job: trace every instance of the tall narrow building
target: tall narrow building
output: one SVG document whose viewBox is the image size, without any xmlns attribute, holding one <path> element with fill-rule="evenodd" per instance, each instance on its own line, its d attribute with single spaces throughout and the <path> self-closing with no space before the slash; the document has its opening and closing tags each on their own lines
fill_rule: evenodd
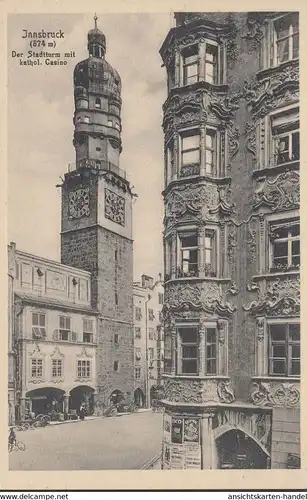
<svg viewBox="0 0 307 500">
<path fill-rule="evenodd" d="M 126 177 L 126 173 L 119 168 L 120 154 L 122 150 L 121 135 L 121 80 L 119 74 L 105 59 L 106 47 L 106 37 L 97 27 L 97 19 L 95 15 L 95 27 L 88 32 L 88 58 L 78 63 L 74 70 L 74 99 L 75 103 L 73 144 L 75 148 L 76 160 L 65 175 L 62 192 L 61 263 L 89 271 L 92 277 L 91 286 L 92 306 L 99 311 L 97 343 L 97 367 L 98 405 L 102 406 L 108 405 L 110 398 L 130 401 L 133 397 L 134 374 L 133 369 L 133 290 L 132 195 L 130 185 Z"/>
<path fill-rule="evenodd" d="M 167 72 L 168 94 L 163 110 L 165 160 L 164 219 L 165 283 L 164 324 L 165 344 L 163 468 L 197 468 L 208 469 L 231 468 L 291 468 L 300 466 L 300 270 L 299 179 L 299 33 L 298 12 L 202 13 L 175 13 L 176 26 L 169 31 L 160 51 Z"/>
</svg>

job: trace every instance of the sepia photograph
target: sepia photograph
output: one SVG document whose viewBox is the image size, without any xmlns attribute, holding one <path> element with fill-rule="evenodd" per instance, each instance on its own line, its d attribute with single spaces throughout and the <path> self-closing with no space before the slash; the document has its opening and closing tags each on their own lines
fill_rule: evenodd
<svg viewBox="0 0 307 500">
<path fill-rule="evenodd" d="M 112 13 L 96 12 L 84 14 L 9 13 L 7 24 L 8 178 L 7 269 L 8 291 L 8 458 L 10 471 L 40 471 L 301 469 L 300 413 L 300 219 L 299 11 L 295 11 Z"/>
</svg>

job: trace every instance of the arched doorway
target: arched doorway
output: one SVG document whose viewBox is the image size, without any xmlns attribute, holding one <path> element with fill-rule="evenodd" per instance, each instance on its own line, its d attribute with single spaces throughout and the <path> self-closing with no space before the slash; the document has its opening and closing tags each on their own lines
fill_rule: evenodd
<svg viewBox="0 0 307 500">
<path fill-rule="evenodd" d="M 124 394 L 119 390 L 117 389 L 113 391 L 110 396 L 110 401 L 111 405 L 118 407 L 119 406 L 123 403 L 124 399 Z"/>
<path fill-rule="evenodd" d="M 139 408 L 143 408 L 145 405 L 145 396 L 143 392 L 140 388 L 137 388 L 134 392 L 134 404 Z"/>
<path fill-rule="evenodd" d="M 259 444 L 250 436 L 240 429 L 230 429 L 225 432 L 216 438 L 216 442 L 218 458 L 218 469 L 265 469 L 269 468 L 269 455 L 263 446 Z"/>
<path fill-rule="evenodd" d="M 82 404 L 86 405 L 85 406 L 85 411 L 86 415 L 92 415 L 94 411 L 94 389 L 88 386 L 81 385 L 74 388 L 70 391 L 69 404 L 69 409 L 74 410 L 78 413 Z"/>
<path fill-rule="evenodd" d="M 27 392 L 26 396 L 29 402 L 29 410 L 36 415 L 41 414 L 51 414 L 52 412 L 61 413 L 63 412 L 63 407 L 64 397 L 65 391 L 57 388 L 49 387 L 44 388 L 40 388 L 32 390 Z"/>
</svg>

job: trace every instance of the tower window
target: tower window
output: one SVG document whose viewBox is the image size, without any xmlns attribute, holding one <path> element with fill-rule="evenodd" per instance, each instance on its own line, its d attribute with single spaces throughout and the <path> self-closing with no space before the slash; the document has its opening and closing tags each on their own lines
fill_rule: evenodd
<svg viewBox="0 0 307 500">
<path fill-rule="evenodd" d="M 119 363 L 118 361 L 114 361 L 113 368 L 115 372 L 118 372 L 119 370 Z"/>
<path fill-rule="evenodd" d="M 118 295 L 116 291 L 115 294 L 115 305 L 118 306 Z"/>
<path fill-rule="evenodd" d="M 96 98 L 95 101 L 95 108 L 100 109 L 101 109 L 101 102 L 100 98 Z"/>
<path fill-rule="evenodd" d="M 109 127 L 113 127 L 113 121 L 112 120 L 108 120 L 107 124 Z"/>
</svg>

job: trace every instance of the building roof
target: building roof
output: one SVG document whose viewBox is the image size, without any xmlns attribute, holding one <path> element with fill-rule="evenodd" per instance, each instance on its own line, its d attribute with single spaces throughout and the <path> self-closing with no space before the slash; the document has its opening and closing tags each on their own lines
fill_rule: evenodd
<svg viewBox="0 0 307 500">
<path fill-rule="evenodd" d="M 15 292 L 15 297 L 18 298 L 23 302 L 31 304 L 39 305 L 54 309 L 62 309 L 90 314 L 97 315 L 100 313 L 90 305 L 73 303 L 57 299 L 29 294 L 21 292 Z"/>
</svg>

